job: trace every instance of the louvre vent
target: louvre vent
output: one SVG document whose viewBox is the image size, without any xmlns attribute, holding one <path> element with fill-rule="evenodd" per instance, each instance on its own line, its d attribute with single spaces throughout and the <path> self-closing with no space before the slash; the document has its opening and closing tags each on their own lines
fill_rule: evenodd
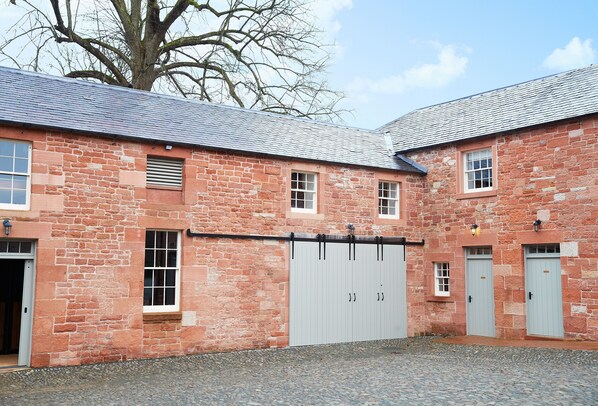
<svg viewBox="0 0 598 406">
<path fill-rule="evenodd" d="M 146 184 L 153 186 L 171 187 L 182 188 L 183 160 L 164 159 L 162 158 L 148 157 L 147 162 L 147 171 Z"/>
</svg>

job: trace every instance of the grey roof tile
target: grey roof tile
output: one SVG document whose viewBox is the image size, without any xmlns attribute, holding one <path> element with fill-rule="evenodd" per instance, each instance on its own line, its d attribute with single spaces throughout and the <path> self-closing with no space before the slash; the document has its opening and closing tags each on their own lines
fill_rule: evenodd
<svg viewBox="0 0 598 406">
<path fill-rule="evenodd" d="M 390 132 L 396 151 L 405 151 L 499 133 L 590 114 L 598 113 L 598 64 L 535 80 L 416 110 L 401 117 L 381 127 L 379 131 Z"/>
<path fill-rule="evenodd" d="M 0 67 L 0 122 L 16 125 L 26 125 L 102 135 L 168 143 L 190 145 L 229 151 L 379 168 L 420 173 L 421 168 L 387 153 L 383 134 L 379 132 L 315 122 L 308 120 L 192 100 L 165 95 Z"/>
</svg>

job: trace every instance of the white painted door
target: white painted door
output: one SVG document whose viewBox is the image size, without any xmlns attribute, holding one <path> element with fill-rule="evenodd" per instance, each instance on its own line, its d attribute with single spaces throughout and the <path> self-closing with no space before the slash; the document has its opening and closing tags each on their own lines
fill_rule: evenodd
<svg viewBox="0 0 598 406">
<path fill-rule="evenodd" d="M 295 242 L 294 255 L 291 259 L 290 270 L 290 299 L 289 342 L 291 346 L 371 340 L 406 337 L 406 304 L 405 263 L 402 246 L 384 245 L 384 258 L 375 244 L 357 244 L 349 250 L 349 243 L 326 243 L 326 247 L 316 242 Z"/>
<path fill-rule="evenodd" d="M 559 245 L 532 245 L 526 247 L 526 265 L 525 263 L 527 318 L 527 334 L 554 337 L 564 337 L 562 302 L 561 274 Z"/>
<path fill-rule="evenodd" d="M 471 247 L 466 249 L 466 302 L 467 334 L 472 335 L 494 337 L 495 333 L 494 298 L 494 294 L 492 264 L 492 252 L 490 247 Z"/>
</svg>

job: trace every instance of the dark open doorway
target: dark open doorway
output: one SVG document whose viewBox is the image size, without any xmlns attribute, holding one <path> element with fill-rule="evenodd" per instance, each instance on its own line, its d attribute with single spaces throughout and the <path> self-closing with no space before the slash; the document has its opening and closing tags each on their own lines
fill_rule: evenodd
<svg viewBox="0 0 598 406">
<path fill-rule="evenodd" d="M 24 269 L 25 260 L 15 259 L 2 259 L 0 262 L 0 354 L 18 354 L 19 350 L 19 345 L 21 321 L 21 312 L 23 293 Z"/>
</svg>

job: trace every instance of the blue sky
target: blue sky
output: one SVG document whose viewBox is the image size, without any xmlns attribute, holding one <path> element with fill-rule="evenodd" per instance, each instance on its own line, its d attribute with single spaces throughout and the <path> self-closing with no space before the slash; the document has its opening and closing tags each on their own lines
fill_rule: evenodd
<svg viewBox="0 0 598 406">
<path fill-rule="evenodd" d="M 336 12 L 328 13 L 329 36 L 335 40 L 338 51 L 330 70 L 329 82 L 332 87 L 344 90 L 349 96 L 341 105 L 354 113 L 345 117 L 346 124 L 366 128 L 376 128 L 414 109 L 549 75 L 598 62 L 598 0 L 512 0 L 488 1 L 460 0 L 442 1 L 422 0 L 414 1 L 392 0 L 328 0 L 327 7 Z"/>
</svg>

